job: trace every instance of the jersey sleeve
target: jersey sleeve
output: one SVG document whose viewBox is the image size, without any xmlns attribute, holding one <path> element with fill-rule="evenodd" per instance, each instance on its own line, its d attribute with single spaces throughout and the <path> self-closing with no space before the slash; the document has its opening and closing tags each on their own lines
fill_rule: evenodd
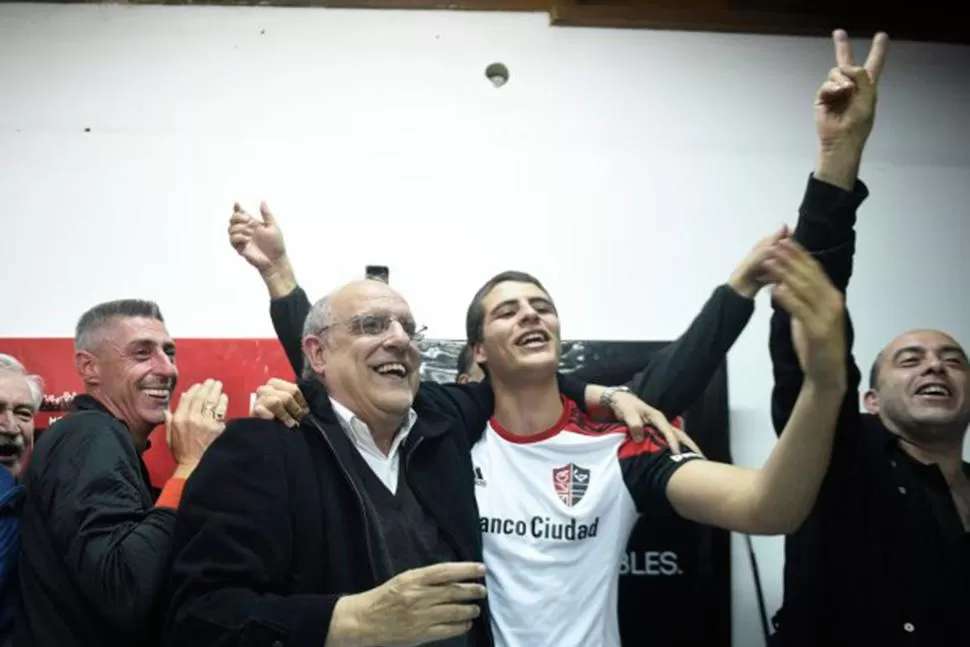
<svg viewBox="0 0 970 647">
<path fill-rule="evenodd" d="M 637 442 L 628 437 L 618 449 L 618 458 L 624 482 L 640 514 L 661 508 L 671 509 L 666 492 L 667 484 L 674 472 L 691 460 L 700 460 L 704 458 L 693 452 L 687 451 L 675 456 L 661 435 L 651 427 L 646 427 L 644 440 Z"/>
</svg>

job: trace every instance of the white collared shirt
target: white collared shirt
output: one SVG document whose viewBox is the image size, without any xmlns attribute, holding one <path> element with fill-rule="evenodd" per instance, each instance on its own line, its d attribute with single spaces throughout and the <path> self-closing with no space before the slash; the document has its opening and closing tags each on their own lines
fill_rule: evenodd
<svg viewBox="0 0 970 647">
<path fill-rule="evenodd" d="M 417 414 L 413 409 L 409 409 L 406 420 L 396 434 L 386 455 L 378 448 L 367 425 L 351 411 L 331 397 L 330 400 L 333 408 L 342 427 L 367 464 L 392 494 L 396 493 L 399 475 L 400 457 L 400 449 L 417 420 Z"/>
</svg>

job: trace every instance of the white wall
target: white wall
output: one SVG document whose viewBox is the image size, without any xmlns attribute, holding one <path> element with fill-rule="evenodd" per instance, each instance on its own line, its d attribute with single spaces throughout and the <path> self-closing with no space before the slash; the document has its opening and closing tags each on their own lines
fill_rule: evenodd
<svg viewBox="0 0 970 647">
<path fill-rule="evenodd" d="M 816 150 L 812 118 L 813 93 L 833 62 L 829 43 L 819 39 L 550 28 L 545 15 L 233 8 L 0 5 L 0 188 L 5 246 L 0 290 L 6 297 L 0 336 L 68 336 L 79 313 L 98 300 L 135 295 L 158 299 L 177 336 L 272 336 L 264 290 L 227 244 L 225 228 L 234 199 L 253 207 L 265 197 L 278 214 L 300 275 L 312 295 L 360 273 L 365 263 L 384 264 L 434 336 L 462 337 L 466 301 L 483 279 L 510 266 L 539 274 L 558 300 L 569 338 L 673 339 L 758 237 L 794 218 Z M 874 193 L 861 213 L 859 250 L 850 298 L 859 334 L 858 355 L 866 365 L 887 339 L 908 326 L 940 326 L 970 344 L 965 280 L 970 272 L 970 109 L 969 52 L 962 48 L 895 43 L 884 78 L 878 119 L 862 172 Z M 757 466 L 774 442 L 767 407 L 771 383 L 766 346 L 768 307 L 762 299 L 755 318 L 729 358 L 734 453 L 737 463 Z M 735 645 L 760 645 L 756 601 L 741 540 L 734 543 Z M 781 542 L 757 540 L 771 610 L 781 597 Z M 494 60 L 508 64 L 512 81 L 497 91 L 483 76 Z M 34 292 L 26 292 L 21 268 L 30 268 Z M 859 57 L 869 43 L 859 35 Z"/>
</svg>

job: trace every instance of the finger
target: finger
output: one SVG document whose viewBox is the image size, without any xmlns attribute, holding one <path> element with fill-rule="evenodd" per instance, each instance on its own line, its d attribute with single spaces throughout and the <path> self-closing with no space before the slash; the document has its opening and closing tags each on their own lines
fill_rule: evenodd
<svg viewBox="0 0 970 647">
<path fill-rule="evenodd" d="M 841 87 L 848 88 L 852 88 L 856 85 L 854 79 L 847 74 L 844 70 L 849 69 L 853 69 L 849 66 L 844 67 L 846 68 L 835 67 L 830 70 L 826 80 L 834 83 Z"/>
<path fill-rule="evenodd" d="M 642 442 L 645 436 L 643 426 L 644 414 L 636 407 L 631 407 L 621 406 L 615 413 L 617 420 L 627 427 L 631 436 L 636 443 Z"/>
<path fill-rule="evenodd" d="M 269 396 L 266 400 L 266 406 L 276 419 L 278 419 L 289 427 L 293 427 L 298 426 L 298 422 L 299 416 L 294 416 L 288 409 L 285 403 L 277 396 Z"/>
<path fill-rule="evenodd" d="M 267 385 L 277 390 L 285 392 L 291 396 L 299 408 L 303 411 L 308 411 L 309 407 L 301 390 L 297 384 L 289 382 L 276 378 L 271 378 Z"/>
<path fill-rule="evenodd" d="M 875 36 L 864 66 L 874 84 L 878 80 L 884 68 L 889 46 L 889 36 L 884 32 L 879 32 Z"/>
<path fill-rule="evenodd" d="M 706 457 L 700 448 L 690 436 L 683 431 L 678 429 L 676 432 L 678 438 L 682 444 L 687 447 L 693 452 L 703 457 Z"/>
<path fill-rule="evenodd" d="M 194 398 L 200 387 L 200 384 L 192 384 L 181 396 L 175 412 L 174 417 L 177 420 L 182 420 L 188 415 Z"/>
<path fill-rule="evenodd" d="M 265 201 L 260 203 L 260 211 L 263 221 L 264 225 L 275 225 L 276 223 L 275 216 L 273 215 L 266 202 Z"/>
<path fill-rule="evenodd" d="M 216 420 L 221 421 L 225 420 L 227 413 L 229 401 L 229 396 L 225 393 L 221 393 L 219 396 L 218 401 L 215 407 L 215 416 Z"/>
<path fill-rule="evenodd" d="M 464 634 L 471 630 L 473 624 L 470 620 L 458 623 L 443 623 L 432 626 L 427 630 L 425 638 L 431 642 L 436 642 L 456 637 Z"/>
<path fill-rule="evenodd" d="M 841 68 L 841 72 L 852 81 L 856 89 L 861 92 L 870 92 L 873 87 L 873 82 L 866 68 L 857 66 L 849 66 Z"/>
<path fill-rule="evenodd" d="M 465 623 L 478 617 L 481 612 L 481 608 L 476 604 L 468 604 L 464 605 L 456 604 L 443 604 L 432 607 L 428 612 L 428 618 L 436 625 Z"/>
<path fill-rule="evenodd" d="M 855 89 L 855 85 L 847 87 L 843 86 L 835 81 L 827 80 L 820 88 L 818 95 L 818 100 L 822 103 L 829 105 L 837 104 L 847 100 Z"/>
<path fill-rule="evenodd" d="M 658 420 L 656 416 L 652 416 L 649 421 L 663 436 L 667 443 L 670 450 L 674 455 L 678 455 L 682 452 L 681 443 L 675 430 L 661 413 Z"/>
<path fill-rule="evenodd" d="M 854 65 L 854 61 L 850 43 L 847 33 L 841 29 L 833 31 L 833 39 L 835 50 L 836 63 L 838 67 L 846 66 L 850 66 Z"/>
<path fill-rule="evenodd" d="M 252 409 L 251 416 L 265 420 L 278 420 L 291 428 L 295 427 L 297 425 L 296 421 L 290 419 L 288 420 L 280 418 L 263 403 L 257 403 Z"/>
<path fill-rule="evenodd" d="M 787 312 L 794 318 L 806 322 L 812 313 L 812 309 L 807 302 L 796 295 L 796 293 L 785 284 L 775 285 L 772 292 L 772 296 L 779 306 Z"/>
<path fill-rule="evenodd" d="M 209 395 L 214 385 L 214 380 L 208 378 L 193 395 L 189 403 L 187 413 L 192 418 L 199 418 L 206 403 L 209 399 Z"/>
<path fill-rule="evenodd" d="M 477 562 L 446 562 L 405 572 L 421 583 L 427 585 L 432 585 L 480 579 L 485 575 L 485 565 Z"/>
<path fill-rule="evenodd" d="M 230 217 L 230 226 L 249 225 L 253 224 L 254 219 L 247 212 L 240 210 L 235 210 Z"/>
<path fill-rule="evenodd" d="M 164 411 L 164 418 L 166 429 L 166 446 L 171 447 L 171 437 L 173 421 L 173 414 L 169 411 Z"/>
</svg>

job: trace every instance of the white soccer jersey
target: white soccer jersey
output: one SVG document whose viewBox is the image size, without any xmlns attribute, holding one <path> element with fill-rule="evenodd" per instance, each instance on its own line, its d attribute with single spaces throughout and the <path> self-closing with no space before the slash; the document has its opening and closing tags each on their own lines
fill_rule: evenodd
<svg viewBox="0 0 970 647">
<path fill-rule="evenodd" d="M 528 438 L 510 434 L 492 420 L 472 451 L 492 622 L 497 647 L 620 647 L 617 607 L 620 559 L 641 510 L 667 504 L 666 485 L 674 470 L 699 455 L 691 453 L 673 456 L 660 436 L 649 434 L 642 443 L 633 443 L 624 426 L 593 421 L 570 400 L 564 400 L 564 415 L 553 428 Z"/>
</svg>

